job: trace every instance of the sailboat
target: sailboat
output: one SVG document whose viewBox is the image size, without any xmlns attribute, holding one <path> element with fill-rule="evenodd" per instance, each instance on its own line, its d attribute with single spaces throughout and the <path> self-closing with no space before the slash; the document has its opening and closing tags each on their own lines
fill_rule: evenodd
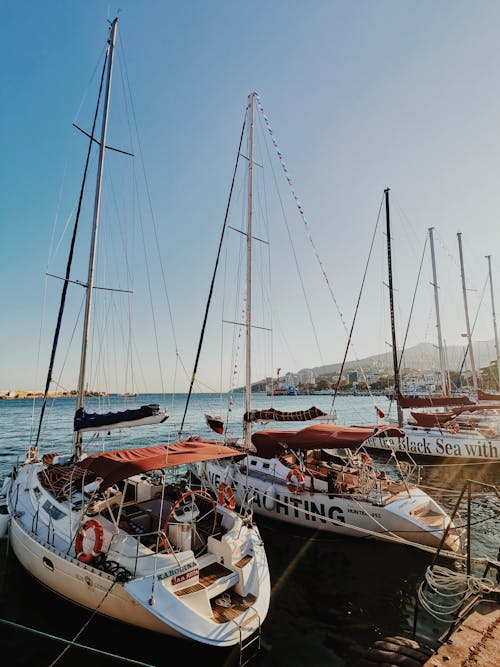
<svg viewBox="0 0 500 667">
<path fill-rule="evenodd" d="M 26 571 L 53 592 L 94 612 L 143 629 L 217 647 L 239 646 L 242 652 L 260 644 L 260 628 L 267 615 L 270 599 L 270 574 L 264 545 L 250 511 L 238 514 L 203 491 L 190 486 L 186 473 L 190 464 L 208 459 L 238 455 L 237 450 L 222 451 L 211 443 L 198 440 L 90 452 L 96 434 L 105 432 L 107 441 L 129 427 L 164 423 L 169 415 L 153 405 L 117 413 L 87 413 L 85 399 L 87 344 L 90 330 L 98 229 L 113 65 L 118 23 L 116 17 L 110 24 L 101 83 L 104 101 L 99 93 L 95 118 L 102 105 L 102 126 L 99 140 L 95 135 L 95 124 L 89 136 L 89 154 L 97 143 L 99 147 L 97 177 L 82 343 L 73 443 L 69 453 L 47 452 L 41 456 L 38 438 L 44 411 L 44 402 L 36 442 L 28 447 L 26 458 L 4 481 L 0 529 L 7 531 L 12 551 Z M 47 398 L 55 352 L 54 343 L 45 394 Z M 69 262 L 63 290 L 71 282 Z M 62 314 L 61 308 L 57 325 L 58 331 Z"/>
<path fill-rule="evenodd" d="M 394 395 L 397 411 L 397 423 L 404 433 L 403 437 L 368 438 L 364 446 L 370 451 L 382 451 L 403 452 L 418 460 L 435 458 L 452 463 L 463 461 L 484 462 L 500 462 L 500 404 L 486 404 L 473 401 L 468 397 L 454 397 L 449 394 L 441 399 L 430 398 L 406 400 L 400 390 L 399 364 L 396 343 L 392 279 L 389 200 L 389 190 L 386 190 L 387 250 L 389 273 L 390 313 L 391 320 L 394 378 Z M 439 351 L 443 386 L 446 390 L 448 386 L 444 362 L 439 313 L 439 306 L 432 231 L 432 227 L 429 231 L 430 238 Z M 474 385 L 477 395 L 477 385 L 467 304 L 461 234 L 458 234 L 463 293 L 469 351 Z M 409 407 L 410 413 L 404 412 Z"/>
<path fill-rule="evenodd" d="M 460 531 L 453 526 L 447 513 L 423 490 L 409 482 L 399 468 L 397 477 L 390 478 L 385 471 L 377 470 L 368 454 L 363 451 L 363 442 L 374 436 L 384 438 L 386 433 L 374 427 L 341 426 L 331 422 L 327 415 L 313 406 L 308 410 L 287 412 L 270 409 L 252 410 L 251 362 L 252 358 L 252 245 L 254 237 L 252 226 L 253 204 L 253 137 L 255 92 L 248 96 L 245 125 L 247 129 L 248 148 L 246 156 L 248 173 L 247 198 L 245 322 L 245 408 L 242 440 L 231 440 L 230 447 L 239 451 L 238 455 L 199 463 L 193 466 L 194 471 L 209 490 L 231 508 L 252 500 L 255 513 L 266 517 L 297 526 L 313 527 L 325 532 L 437 548 L 442 539 L 446 539 L 446 549 L 455 554 L 462 549 Z M 308 421 L 317 422 L 296 430 L 269 429 L 253 431 L 253 425 L 259 422 L 275 422 L 302 423 Z M 223 440 L 220 444 L 221 453 L 228 446 Z"/>
</svg>

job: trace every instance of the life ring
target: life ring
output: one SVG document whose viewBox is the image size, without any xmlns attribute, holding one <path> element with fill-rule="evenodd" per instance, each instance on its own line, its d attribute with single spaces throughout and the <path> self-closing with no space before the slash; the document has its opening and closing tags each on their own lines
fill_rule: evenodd
<svg viewBox="0 0 500 667">
<path fill-rule="evenodd" d="M 371 467 L 373 466 L 373 462 L 371 458 L 368 454 L 364 452 L 360 452 L 360 457 L 363 463 Z"/>
<path fill-rule="evenodd" d="M 100 554 L 103 544 L 104 533 L 103 528 L 100 522 L 94 519 L 89 519 L 80 528 L 75 540 L 75 552 L 78 560 L 84 563 L 90 563 L 94 558 Z M 94 532 L 94 543 L 92 551 L 89 553 L 84 552 L 83 547 L 84 540 L 88 531 L 92 529 Z"/>
<path fill-rule="evenodd" d="M 455 422 L 449 422 L 445 427 L 445 428 L 449 433 L 454 434 L 458 433 L 460 429 L 459 424 Z"/>
<path fill-rule="evenodd" d="M 286 484 L 289 491 L 296 494 L 303 492 L 305 487 L 305 483 L 303 475 L 297 466 L 289 471 L 286 477 Z M 295 478 L 296 483 L 292 483 L 292 478 Z"/>
<path fill-rule="evenodd" d="M 219 504 L 224 507 L 231 509 L 231 510 L 235 508 L 236 502 L 233 490 L 230 486 L 224 483 L 221 483 L 218 488 L 217 499 Z"/>
</svg>

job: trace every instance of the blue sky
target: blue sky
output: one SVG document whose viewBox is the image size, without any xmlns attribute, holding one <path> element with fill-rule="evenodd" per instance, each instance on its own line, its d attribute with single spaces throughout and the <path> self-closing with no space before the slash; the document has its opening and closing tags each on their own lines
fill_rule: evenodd
<svg viewBox="0 0 500 667">
<path fill-rule="evenodd" d="M 491 254 L 495 290 L 500 300 L 500 245 L 497 231 L 500 211 L 500 48 L 497 43 L 500 8 L 497 2 L 424 1 L 288 2 L 120 2 L 118 6 L 90 0 L 69 2 L 2 2 L 2 57 L 0 249 L 3 313 L 0 335 L 0 389 L 37 388 L 43 384 L 60 285 L 49 280 L 43 309 L 45 272 L 63 273 L 68 236 L 59 236 L 77 196 L 86 143 L 72 127 L 73 121 L 88 128 L 93 100 L 92 76 L 105 42 L 106 22 L 120 7 L 119 29 L 164 265 L 179 352 L 189 373 L 193 363 L 248 92 L 258 91 L 306 214 L 309 229 L 348 328 L 351 320 L 384 187 L 391 187 L 394 265 L 399 319 L 406 322 L 427 227 L 435 227 L 443 332 L 447 344 L 462 344 L 465 330 L 456 233 L 462 233 L 471 320 L 478 308 L 488 269 L 484 255 Z M 280 351 L 277 330 L 273 358 L 264 355 L 257 340 L 255 378 L 279 368 L 290 370 L 341 360 L 347 337 L 300 219 L 291 207 L 289 215 L 320 346 L 318 351 L 294 269 L 276 235 L 278 277 L 274 280 L 275 320 L 288 339 Z M 379 233 L 354 338 L 353 359 L 388 350 L 389 330 L 383 234 Z M 158 301 L 158 344 L 166 358 L 160 372 L 150 342 L 139 332 L 136 342 L 150 348 L 143 360 L 144 389 L 174 388 L 173 340 L 164 302 Z M 436 342 L 429 260 L 427 253 L 408 342 Z M 208 387 L 218 387 L 220 332 L 213 319 L 199 373 Z M 492 340 L 490 296 L 486 292 L 478 317 L 475 339 Z M 122 127 L 110 130 L 109 142 L 127 148 Z M 68 360 L 64 387 L 74 387 L 75 363 Z M 58 252 L 49 257 L 55 219 Z M 175 388 L 180 391 L 188 385 L 178 372 Z M 85 279 L 83 265 L 77 267 L 75 278 Z M 43 310 L 42 340 L 38 344 Z"/>
</svg>

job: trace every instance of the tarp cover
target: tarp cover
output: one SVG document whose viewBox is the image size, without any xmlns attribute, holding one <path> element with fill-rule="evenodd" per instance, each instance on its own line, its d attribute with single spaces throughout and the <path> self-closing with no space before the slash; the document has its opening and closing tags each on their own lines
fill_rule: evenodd
<svg viewBox="0 0 500 667">
<path fill-rule="evenodd" d="M 123 449 L 91 455 L 78 463 L 78 467 L 104 479 L 98 488 L 102 491 L 119 481 L 140 473 L 210 460 L 235 456 L 241 456 L 241 452 L 217 442 L 206 441 L 199 438 L 192 438 L 185 441 L 164 445 L 130 449 Z"/>
<path fill-rule="evenodd" d="M 136 409 L 130 409 L 118 412 L 110 412 L 102 414 L 96 413 L 86 413 L 83 408 L 79 408 L 75 414 L 74 423 L 74 431 L 86 428 L 109 426 L 122 422 L 133 421 L 156 415 L 160 413 L 160 406 L 157 404 L 149 404 Z"/>
<path fill-rule="evenodd" d="M 287 422 L 288 421 L 308 421 L 320 417 L 327 416 L 327 414 L 315 406 L 313 406 L 306 410 L 292 411 L 288 412 L 282 411 L 272 408 L 261 410 L 253 410 L 244 414 L 244 421 L 248 422 L 265 421 Z"/>
<path fill-rule="evenodd" d="M 398 402 L 401 408 L 405 409 L 409 408 L 424 407 L 438 407 L 460 405 L 472 405 L 473 403 L 468 396 L 453 396 L 433 397 L 429 396 L 419 397 L 409 397 L 399 394 L 398 397 Z"/>
<path fill-rule="evenodd" d="M 271 458 L 282 453 L 286 449 L 302 450 L 324 448 L 346 448 L 355 449 L 376 432 L 376 427 L 359 427 L 329 424 L 316 424 L 297 431 L 271 430 L 258 431 L 252 435 L 252 442 L 256 448 L 258 457 Z"/>
</svg>

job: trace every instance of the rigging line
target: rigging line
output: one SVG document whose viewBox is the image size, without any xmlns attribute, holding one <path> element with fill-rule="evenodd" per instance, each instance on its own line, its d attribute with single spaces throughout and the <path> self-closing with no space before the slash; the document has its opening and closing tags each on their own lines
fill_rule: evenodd
<svg viewBox="0 0 500 667">
<path fill-rule="evenodd" d="M 332 403 L 331 410 L 333 411 L 335 400 L 337 395 L 349 348 L 351 341 L 362 294 L 372 253 L 381 214 L 384 197 L 382 196 L 376 223 L 372 237 L 368 256 L 359 292 L 353 319 L 341 367 L 339 371 L 339 375 L 332 398 Z"/>
<path fill-rule="evenodd" d="M 487 276 L 484 284 L 482 292 L 480 301 L 476 312 L 471 331 L 471 337 L 474 332 L 477 321 L 484 297 L 485 292 L 488 281 L 488 276 Z M 469 342 L 468 342 L 465 350 L 461 366 L 460 367 L 458 375 L 459 379 L 461 377 L 462 373 L 469 350 Z"/>
<path fill-rule="evenodd" d="M 290 229 L 286 215 L 281 195 L 278 186 L 276 177 L 270 155 L 268 143 L 264 142 L 268 156 L 272 175 L 274 180 L 287 234 L 288 236 L 301 287 L 308 312 L 311 325 L 321 363 L 324 366 L 324 360 L 322 355 L 318 337 L 305 287 L 299 265 Z M 261 105 L 259 96 L 257 94 L 257 100 L 259 108 L 264 118 L 269 133 L 279 156 L 282 154 L 279 151 L 266 116 Z M 291 182 L 288 176 L 287 170 L 281 158 L 279 158 L 291 188 Z M 292 188 L 292 192 L 298 205 L 298 200 Z M 301 207 L 298 208 L 305 223 Z"/>
<path fill-rule="evenodd" d="M 66 297 L 68 287 L 76 238 L 88 170 L 93 143 L 92 138 L 90 138 L 89 143 L 81 186 L 77 210 L 66 269 L 65 280 L 62 290 L 57 321 L 53 342 L 43 399 L 35 444 L 35 451 L 38 446 L 39 438 L 46 405 L 48 392 L 52 378 L 52 374 L 59 337 Z M 100 101 L 103 87 L 108 56 L 108 51 L 106 51 L 102 72 L 97 102 L 91 132 L 93 138 L 97 121 Z"/>
<path fill-rule="evenodd" d="M 130 99 L 130 104 L 139 151 L 140 163 L 142 168 L 146 191 L 150 212 L 160 267 L 169 316 L 176 351 L 178 354 L 178 347 L 172 312 L 170 300 L 168 294 L 164 267 L 160 250 L 157 226 L 153 208 L 143 155 L 142 146 L 140 140 L 134 104 L 132 99 L 124 48 L 122 43 L 123 61 L 126 81 Z"/>
<path fill-rule="evenodd" d="M 236 175 L 240 154 L 246 123 L 246 118 L 247 108 L 246 110 L 242 128 L 240 138 L 233 174 L 223 225 L 220 238 L 216 261 L 212 277 L 207 301 L 204 316 L 196 357 L 188 394 L 186 401 L 184 412 L 179 432 L 179 437 L 181 437 L 187 411 L 198 366 L 204 335 L 206 325 L 214 287 L 215 280 L 221 253 L 222 245 L 225 233 Z"/>
<path fill-rule="evenodd" d="M 309 240 L 314 252 L 331 296 L 340 317 L 345 330 L 347 333 L 347 327 L 342 312 L 336 299 L 330 282 L 322 261 L 310 232 L 308 223 L 301 203 L 295 192 L 294 186 L 290 177 L 283 159 L 283 155 L 280 151 L 268 118 L 265 113 L 258 93 L 256 97 L 259 109 L 262 115 L 276 151 L 290 188 L 301 218 L 304 224 L 307 234 Z"/>
<path fill-rule="evenodd" d="M 426 234 L 424 246 L 421 259 L 414 292 L 408 318 L 408 321 L 402 346 L 400 356 L 398 363 L 398 368 L 400 368 L 402 362 L 409 330 L 412 315 L 421 274 L 423 262 L 426 250 L 428 238 Z"/>
</svg>

